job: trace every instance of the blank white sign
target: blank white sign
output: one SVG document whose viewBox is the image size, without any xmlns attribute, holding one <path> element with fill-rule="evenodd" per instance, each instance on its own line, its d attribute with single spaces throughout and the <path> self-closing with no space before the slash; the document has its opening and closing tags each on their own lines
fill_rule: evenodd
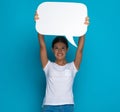
<svg viewBox="0 0 120 112">
<path fill-rule="evenodd" d="M 76 45 L 73 39 L 73 36 L 79 37 L 85 34 L 87 30 L 87 25 L 84 24 L 85 20 L 85 17 L 87 17 L 87 8 L 84 4 L 80 3 L 66 2 L 44 2 L 38 6 L 37 11 L 39 18 L 36 22 L 36 29 L 40 34 L 47 35 L 57 35 L 66 36 L 69 42 L 75 46 L 77 46 Z"/>
</svg>

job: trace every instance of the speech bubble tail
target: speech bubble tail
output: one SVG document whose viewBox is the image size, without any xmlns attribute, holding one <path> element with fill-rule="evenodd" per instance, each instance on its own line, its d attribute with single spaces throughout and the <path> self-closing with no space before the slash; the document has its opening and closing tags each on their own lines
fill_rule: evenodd
<svg viewBox="0 0 120 112">
<path fill-rule="evenodd" d="M 67 40 L 74 46 L 77 47 L 77 46 L 73 38 L 73 36 L 66 36 Z"/>
</svg>

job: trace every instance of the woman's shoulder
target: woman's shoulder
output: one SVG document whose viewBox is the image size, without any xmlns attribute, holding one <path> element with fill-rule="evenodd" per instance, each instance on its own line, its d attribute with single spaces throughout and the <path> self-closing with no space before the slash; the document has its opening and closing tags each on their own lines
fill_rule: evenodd
<svg viewBox="0 0 120 112">
<path fill-rule="evenodd" d="M 76 67 L 75 68 L 75 64 L 74 61 L 70 61 L 72 62 L 68 62 L 67 64 L 70 69 L 78 71 Z"/>
</svg>

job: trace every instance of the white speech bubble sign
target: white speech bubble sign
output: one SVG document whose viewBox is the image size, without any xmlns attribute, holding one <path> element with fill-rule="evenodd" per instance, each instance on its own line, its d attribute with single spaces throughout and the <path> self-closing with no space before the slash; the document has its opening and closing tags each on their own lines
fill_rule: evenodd
<svg viewBox="0 0 120 112">
<path fill-rule="evenodd" d="M 84 24 L 85 20 L 85 17 L 87 17 L 87 9 L 86 5 L 82 4 L 82 3 L 64 2 L 43 2 L 38 6 L 37 11 L 39 18 L 36 22 L 36 29 L 40 34 L 47 35 L 55 35 L 66 36 L 66 37 L 71 44 L 77 47 L 77 46 L 73 39 L 73 36 L 78 37 L 79 37 L 85 34 L 87 30 L 87 25 Z"/>
</svg>

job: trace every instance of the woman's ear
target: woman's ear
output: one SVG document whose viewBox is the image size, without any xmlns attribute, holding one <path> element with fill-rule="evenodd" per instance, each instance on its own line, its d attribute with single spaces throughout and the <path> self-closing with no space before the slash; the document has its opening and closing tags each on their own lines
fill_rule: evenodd
<svg viewBox="0 0 120 112">
<path fill-rule="evenodd" d="M 68 52 L 69 48 L 67 48 L 67 52 Z"/>
<path fill-rule="evenodd" d="M 51 49 L 54 54 L 54 49 L 52 47 Z"/>
</svg>

